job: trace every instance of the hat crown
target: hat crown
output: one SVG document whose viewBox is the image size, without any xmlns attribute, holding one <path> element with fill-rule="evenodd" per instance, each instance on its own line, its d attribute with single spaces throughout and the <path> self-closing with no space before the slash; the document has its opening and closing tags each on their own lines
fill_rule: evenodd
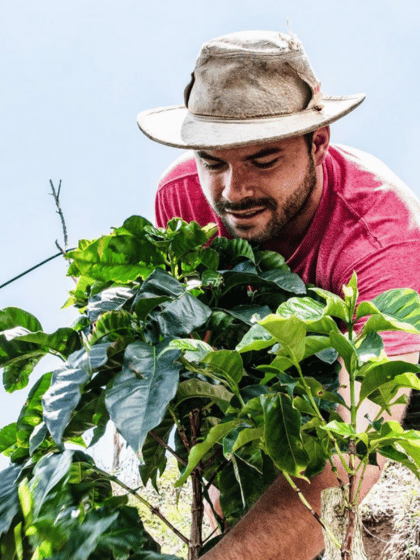
<svg viewBox="0 0 420 560">
<path fill-rule="evenodd" d="M 263 31 L 245 31 L 233 33 L 214 39 L 203 45 L 197 59 L 192 79 L 185 91 L 185 103 L 189 111 L 196 116 L 234 120 L 276 116 L 296 113 L 320 104 L 321 99 L 320 84 L 316 77 L 300 42 L 294 35 Z"/>
</svg>

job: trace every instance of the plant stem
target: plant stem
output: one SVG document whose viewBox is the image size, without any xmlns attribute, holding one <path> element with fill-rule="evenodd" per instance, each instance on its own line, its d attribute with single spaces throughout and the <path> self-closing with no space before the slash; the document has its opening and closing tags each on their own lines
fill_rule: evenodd
<svg viewBox="0 0 420 560">
<path fill-rule="evenodd" d="M 287 474 L 283 472 L 283 475 L 288 482 L 292 488 L 297 494 L 300 500 L 318 522 L 324 530 L 328 535 L 332 542 L 336 545 L 338 549 L 341 549 L 341 544 L 336 537 L 316 511 L 312 507 L 306 499 L 297 485 L 293 481 L 291 477 Z"/>
<path fill-rule="evenodd" d="M 156 515 L 166 526 L 186 544 L 189 545 L 190 540 L 186 537 L 168 521 L 158 508 L 155 507 L 134 490 L 121 481 L 115 476 L 108 473 L 102 470 L 95 466 L 94 470 L 103 476 L 107 479 L 112 481 L 128 492 L 128 493 L 134 497 L 144 505 L 150 510 L 152 514 Z"/>
<path fill-rule="evenodd" d="M 198 560 L 202 544 L 202 526 L 204 510 L 202 486 L 201 481 L 201 473 L 202 467 L 200 462 L 195 469 L 191 472 L 193 497 L 191 508 L 191 522 L 190 541 L 188 551 L 188 560 Z M 191 446 L 194 446 L 200 436 L 201 426 L 201 409 L 195 409 L 190 412 L 191 438 Z"/>
<path fill-rule="evenodd" d="M 152 430 L 149 433 L 160 445 L 168 451 L 176 458 L 178 462 L 185 466 L 187 465 L 187 463 L 182 457 L 177 454 L 175 450 L 174 450 L 163 440 Z"/>
</svg>

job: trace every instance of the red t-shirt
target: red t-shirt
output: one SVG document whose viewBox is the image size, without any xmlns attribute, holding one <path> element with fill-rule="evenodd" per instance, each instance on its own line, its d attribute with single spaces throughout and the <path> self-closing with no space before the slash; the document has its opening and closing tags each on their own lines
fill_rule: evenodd
<svg viewBox="0 0 420 560">
<path fill-rule="evenodd" d="M 311 224 L 302 242 L 287 262 L 293 272 L 297 273 L 304 281 L 340 295 L 343 284 L 348 282 L 354 270 L 358 274 L 359 301 L 369 300 L 386 290 L 399 287 L 410 288 L 420 291 L 420 202 L 402 181 L 375 157 L 356 149 L 342 146 L 331 146 L 323 165 L 324 180 L 322 197 Z M 155 206 L 157 226 L 164 227 L 171 218 L 180 217 L 187 221 L 195 221 L 202 225 L 213 222 L 218 225 L 219 235 L 230 237 L 224 225 L 208 204 L 201 190 L 194 157 L 190 154 L 186 154 L 176 161 L 165 173 L 159 183 Z M 420 350 L 419 336 L 391 332 L 382 334 L 389 355 L 396 355 Z M 265 249 L 276 250 L 276 239 L 264 244 Z"/>
</svg>

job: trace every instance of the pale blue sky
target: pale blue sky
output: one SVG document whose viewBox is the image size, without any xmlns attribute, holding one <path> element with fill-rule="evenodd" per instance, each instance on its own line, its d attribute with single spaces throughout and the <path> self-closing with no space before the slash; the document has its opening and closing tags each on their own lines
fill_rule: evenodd
<svg viewBox="0 0 420 560">
<path fill-rule="evenodd" d="M 361 107 L 332 126 L 332 140 L 369 151 L 387 163 L 418 195 L 420 170 L 416 132 L 420 121 L 418 71 L 420 9 L 418 0 L 327 0 L 259 1 L 253 0 L 171 1 L 149 2 L 129 0 L 2 0 L 0 7 L 0 176 L 1 191 L 0 225 L 3 242 L 0 272 L 0 284 L 56 252 L 54 239 L 62 240 L 61 227 L 49 189 L 49 178 L 57 184 L 62 179 L 61 201 L 67 222 L 71 247 L 81 238 L 96 238 L 134 213 L 153 219 L 153 196 L 160 173 L 181 152 L 152 142 L 141 134 L 136 125 L 136 113 L 149 108 L 182 103 L 183 89 L 188 82 L 200 45 L 213 37 L 242 29 L 264 29 L 287 31 L 286 19 L 303 43 L 326 94 L 338 95 L 365 92 L 368 97 Z M 72 284 L 65 276 L 66 264 L 59 258 L 0 291 L 0 307 L 19 306 L 35 314 L 48 332 L 70 324 L 77 314 L 73 310 L 59 311 Z M 24 399 L 24 391 L 8 396 L 0 389 L 0 427 L 15 420 Z M 43 361 L 37 373 L 53 367 L 51 361 Z"/>
</svg>

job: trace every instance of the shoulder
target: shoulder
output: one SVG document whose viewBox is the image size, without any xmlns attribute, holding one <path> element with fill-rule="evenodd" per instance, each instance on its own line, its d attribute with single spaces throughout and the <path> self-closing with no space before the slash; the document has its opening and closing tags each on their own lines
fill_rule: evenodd
<svg viewBox="0 0 420 560">
<path fill-rule="evenodd" d="M 159 184 L 158 188 L 161 189 L 169 185 L 189 178 L 197 180 L 198 176 L 195 159 L 193 153 L 190 151 L 184 153 L 173 162 L 162 174 L 159 180 Z"/>
</svg>

